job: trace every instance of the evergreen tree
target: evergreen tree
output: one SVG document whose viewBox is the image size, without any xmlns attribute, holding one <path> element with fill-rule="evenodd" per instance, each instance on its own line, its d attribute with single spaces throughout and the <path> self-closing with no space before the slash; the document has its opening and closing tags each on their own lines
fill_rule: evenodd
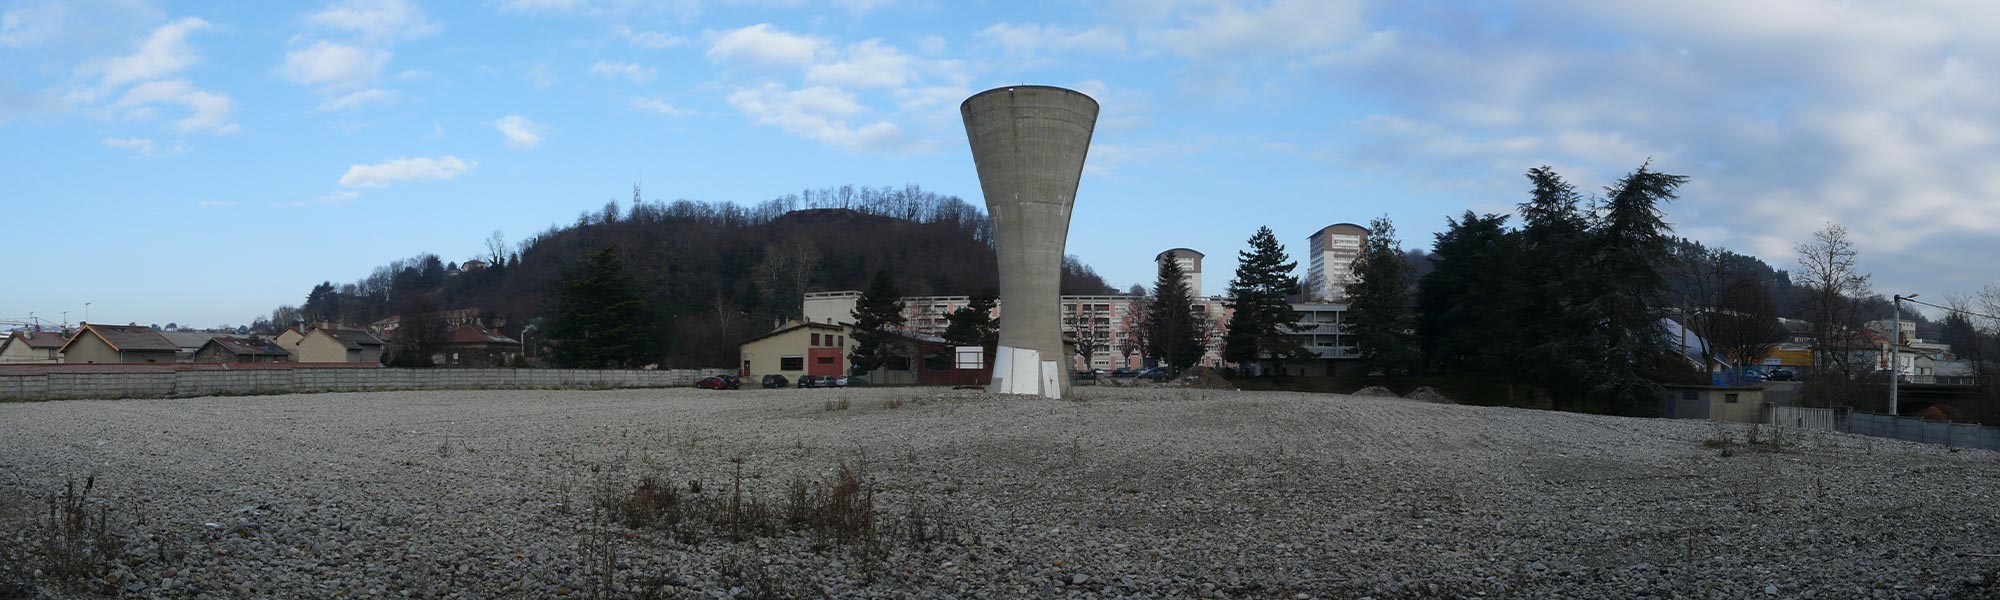
<svg viewBox="0 0 2000 600">
<path fill-rule="evenodd" d="M 1184 370 L 1198 363 L 1206 351 L 1203 341 L 1205 337 L 1205 325 L 1192 309 L 1193 293 L 1188 287 L 1183 270 L 1174 258 L 1167 257 L 1159 261 L 1157 278 L 1145 321 L 1147 354 L 1176 370 Z"/>
<path fill-rule="evenodd" d="M 1384 215 L 1371 221 L 1365 246 L 1352 267 L 1356 280 L 1348 284 L 1347 336 L 1360 356 L 1364 371 L 1398 375 L 1413 372 L 1420 361 L 1413 333 L 1414 323 L 1411 311 L 1410 270 L 1391 219 Z"/>
<path fill-rule="evenodd" d="M 1525 175 L 1532 183 L 1531 199 L 1517 206 L 1523 222 L 1519 234 L 1522 260 L 1519 285 L 1523 295 L 1512 338 L 1522 378 L 1546 390 L 1553 409 L 1562 410 L 1571 399 L 1580 399 L 1585 392 L 1583 382 L 1593 351 L 1585 345 L 1592 325 L 1582 315 L 1581 307 L 1590 301 L 1588 282 L 1574 280 L 1582 273 L 1589 222 L 1579 206 L 1580 195 L 1549 166 L 1530 169 Z"/>
<path fill-rule="evenodd" d="M 1494 214 L 1481 216 L 1468 211 L 1459 219 L 1448 219 L 1448 230 L 1437 234 L 1432 254 L 1434 269 L 1420 280 L 1416 298 L 1417 330 L 1427 362 L 1447 372 L 1511 378 L 1514 372 L 1509 341 L 1519 304 L 1518 271 L 1519 259 L 1518 238 L 1505 228 L 1507 216 Z"/>
<path fill-rule="evenodd" d="M 636 287 L 613 248 L 606 248 L 570 268 L 556 287 L 547 335 L 553 361 L 563 368 L 613 368 L 634 367 L 654 362 L 658 357 L 652 313 L 641 299 Z"/>
<path fill-rule="evenodd" d="M 901 329 L 905 323 L 903 301 L 892 277 L 886 270 L 877 270 L 870 285 L 858 299 L 852 314 L 855 321 L 849 360 L 855 372 L 872 371 L 883 366 L 893 356 L 896 336 L 888 332 Z"/>
<path fill-rule="evenodd" d="M 997 296 L 991 291 L 970 296 L 968 305 L 952 312 L 946 316 L 948 325 L 943 337 L 948 341 L 961 346 L 982 346 L 989 354 L 994 352 L 997 346 L 998 322 L 992 314 L 997 302 Z"/>
<path fill-rule="evenodd" d="M 1268 227 L 1262 227 L 1249 239 L 1250 251 L 1239 252 L 1239 264 L 1228 289 L 1228 304 L 1234 311 L 1225 335 L 1224 359 L 1246 366 L 1264 359 L 1272 359 L 1281 365 L 1286 361 L 1304 358 L 1309 353 L 1292 335 L 1299 318 L 1286 298 L 1298 289 L 1299 279 L 1291 274 L 1297 266 Z"/>
<path fill-rule="evenodd" d="M 1676 190 L 1687 181 L 1687 177 L 1655 172 L 1644 165 L 1608 189 L 1602 220 L 1589 237 L 1582 276 L 1593 284 L 1595 296 L 1581 307 L 1581 315 L 1591 324 L 1590 345 L 1597 355 L 1584 376 L 1592 394 L 1607 409 L 1629 413 L 1654 401 L 1660 393 L 1658 382 L 1675 363 L 1659 318 L 1669 293 L 1665 273 L 1670 259 L 1671 227 L 1663 220 L 1659 206 L 1676 198 Z"/>
</svg>

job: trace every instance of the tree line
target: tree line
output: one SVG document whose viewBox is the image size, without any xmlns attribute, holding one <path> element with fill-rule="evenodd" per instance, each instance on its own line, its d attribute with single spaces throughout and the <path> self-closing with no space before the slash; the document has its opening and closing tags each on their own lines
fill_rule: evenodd
<svg viewBox="0 0 2000 600">
<path fill-rule="evenodd" d="M 603 286 L 607 251 L 644 310 L 623 314 L 624 327 L 639 329 L 649 341 L 615 363 L 698 368 L 733 365 L 736 343 L 801 315 L 801 297 L 807 292 L 864 288 L 877 270 L 894 273 L 896 286 L 915 295 L 960 294 L 998 287 L 991 219 L 973 204 L 911 185 L 899 187 L 841 186 L 790 194 L 748 207 L 727 203 L 644 201 L 636 187 L 631 203 L 607 202 L 601 209 L 581 213 L 573 224 L 552 227 L 510 246 L 498 231 L 487 240 L 482 269 L 456 269 L 432 253 L 394 261 L 349 284 L 316 284 L 300 306 L 282 306 L 252 327 L 268 331 L 321 320 L 361 327 L 391 315 L 424 314 L 443 309 L 477 308 L 514 337 L 528 324 L 543 323 L 528 333 L 531 348 L 570 331 L 553 324 L 569 308 L 559 291 L 594 277 Z M 1089 266 L 1069 256 L 1062 270 L 1063 294 L 1099 294 L 1113 291 Z M 571 367 L 570 358 L 597 356 L 555 354 L 555 363 Z"/>
</svg>

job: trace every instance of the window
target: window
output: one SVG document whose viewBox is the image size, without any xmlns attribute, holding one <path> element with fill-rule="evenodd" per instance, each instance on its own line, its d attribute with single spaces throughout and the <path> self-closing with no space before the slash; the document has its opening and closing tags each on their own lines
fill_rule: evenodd
<svg viewBox="0 0 2000 600">
<path fill-rule="evenodd" d="M 820 334 L 814 332 L 811 336 L 811 346 L 820 346 L 821 344 Z"/>
<path fill-rule="evenodd" d="M 1739 399 L 1739 394 L 1735 393 L 1724 393 L 1724 402 L 1730 404 L 1738 403 Z"/>
<path fill-rule="evenodd" d="M 784 371 L 799 371 L 804 370 L 804 357 L 800 356 L 787 356 L 781 358 L 781 364 L 780 369 Z"/>
<path fill-rule="evenodd" d="M 838 347 L 844 347 L 844 336 L 836 336 L 836 341 L 835 345 Z"/>
</svg>

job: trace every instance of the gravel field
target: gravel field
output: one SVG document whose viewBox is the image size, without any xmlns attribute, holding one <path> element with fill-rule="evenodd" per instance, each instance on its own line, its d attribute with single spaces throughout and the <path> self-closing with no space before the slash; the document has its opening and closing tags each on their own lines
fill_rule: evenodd
<svg viewBox="0 0 2000 600">
<path fill-rule="evenodd" d="M 1190 390 L 1081 388 L 1082 403 L 927 389 L 858 389 L 407 392 L 0 404 L 0 545 L 30 546 L 40 497 L 92 475 L 127 556 L 105 576 L 61 589 L 15 588 L 52 596 L 201 597 L 805 597 L 964 598 L 1113 597 L 2000 598 L 2000 455 L 1847 435 L 1756 432 L 1745 426 L 1424 403 L 1394 398 Z M 828 543 L 808 531 L 734 540 L 718 528 L 696 538 L 604 521 L 593 499 L 622 497 L 640 477 L 701 482 L 708 497 L 784 498 L 792 481 L 828 481 L 844 463 L 859 471 L 877 506 L 878 543 L 862 546 Z M 918 541 L 905 534 L 917 503 L 946 540 Z M 0 575 L 36 568 L 17 550 Z"/>
</svg>

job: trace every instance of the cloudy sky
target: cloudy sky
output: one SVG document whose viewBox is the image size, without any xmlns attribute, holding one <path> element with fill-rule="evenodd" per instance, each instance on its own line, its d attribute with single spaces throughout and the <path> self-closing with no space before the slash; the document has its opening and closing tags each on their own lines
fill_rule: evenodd
<svg viewBox="0 0 2000 600">
<path fill-rule="evenodd" d="M 911 184 L 980 201 L 956 103 L 982 89 L 1017 83 L 1064 85 L 1096 96 L 1104 108 L 1079 197 L 1069 247 L 1120 287 L 1151 278 L 1150 256 L 1174 245 L 1207 251 L 1208 292 L 1220 293 L 1245 238 L 1267 224 L 1300 256 L 1317 227 L 1390 214 L 1409 243 L 1425 244 L 1450 214 L 1506 210 L 1525 196 L 1524 170 L 1547 163 L 1591 191 L 1650 158 L 1659 169 L 1694 177 L 1668 216 L 1681 234 L 1792 267 L 1792 245 L 1829 221 L 1850 227 L 1878 289 L 1940 297 L 2000 281 L 2000 144 L 1999 3 L 1985 1 L 1685 0 L 1681 2 L 1256 0 L 947 1 L 943 0 L 546 0 L 155 3 L 15 0 L 0 3 L 0 209 L 9 255 L 0 265 L 0 319 L 70 317 L 148 323 L 244 323 L 327 279 L 347 282 L 392 259 L 427 251 L 463 261 L 496 229 L 513 241 L 644 187 L 648 199 L 755 202 L 813 187 Z"/>
</svg>

